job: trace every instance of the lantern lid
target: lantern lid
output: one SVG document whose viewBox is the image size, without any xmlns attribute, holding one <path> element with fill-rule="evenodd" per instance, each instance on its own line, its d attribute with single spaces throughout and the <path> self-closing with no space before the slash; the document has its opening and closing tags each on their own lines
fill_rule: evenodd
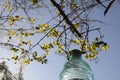
<svg viewBox="0 0 120 80">
<path fill-rule="evenodd" d="M 70 54 L 70 59 L 73 58 L 81 58 L 82 56 L 82 54 L 86 53 L 84 52 L 83 52 L 77 49 L 75 49 L 69 52 Z"/>
</svg>

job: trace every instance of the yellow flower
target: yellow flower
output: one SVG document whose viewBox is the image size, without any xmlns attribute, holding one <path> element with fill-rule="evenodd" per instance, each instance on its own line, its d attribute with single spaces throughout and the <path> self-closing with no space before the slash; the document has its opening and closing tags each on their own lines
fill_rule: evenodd
<svg viewBox="0 0 120 80">
<path fill-rule="evenodd" d="M 31 23 L 34 23 L 35 21 L 35 19 L 33 18 L 31 18 L 29 19 Z"/>
<path fill-rule="evenodd" d="M 37 4 L 38 2 L 38 0 L 31 0 L 33 5 Z"/>
<path fill-rule="evenodd" d="M 15 21 L 19 21 L 20 19 L 18 15 L 16 16 L 11 16 L 9 20 L 9 26 L 12 26 L 13 25 Z"/>
<path fill-rule="evenodd" d="M 49 51 L 50 48 L 51 50 L 52 46 L 50 44 L 46 43 L 45 43 L 41 46 L 39 47 L 47 52 Z"/>
<path fill-rule="evenodd" d="M 9 30 L 8 33 L 9 31 L 8 36 L 16 36 L 16 32 L 13 30 Z"/>
<path fill-rule="evenodd" d="M 49 35 L 48 33 L 48 38 L 50 36 L 55 37 L 59 36 L 59 32 L 55 29 L 52 29 L 50 33 Z"/>
<path fill-rule="evenodd" d="M 78 45 L 82 42 L 78 39 L 76 39 L 75 43 Z"/>
<path fill-rule="evenodd" d="M 20 18 L 17 14 L 17 16 L 12 17 L 15 19 L 13 20 L 18 20 L 19 22 Z"/>
<path fill-rule="evenodd" d="M 3 2 L 2 9 L 5 9 L 7 5 L 8 4 L 4 3 Z"/>
<path fill-rule="evenodd" d="M 34 33 L 30 33 L 27 35 L 32 36 L 34 35 Z"/>
<path fill-rule="evenodd" d="M 85 57 L 87 59 L 92 59 L 97 58 L 97 55 L 93 53 L 89 54 L 86 54 Z"/>
<path fill-rule="evenodd" d="M 75 26 L 73 27 L 78 28 L 79 26 L 79 24 L 77 23 L 73 25 Z"/>
<path fill-rule="evenodd" d="M 107 52 L 107 51 L 109 47 L 110 46 L 107 45 L 99 47 L 104 51 Z"/>
<path fill-rule="evenodd" d="M 53 39 L 51 43 L 53 44 L 57 44 L 56 43 Z"/>
<path fill-rule="evenodd" d="M 15 48 L 11 48 L 11 50 L 15 52 L 19 51 L 19 49 Z"/>
<path fill-rule="evenodd" d="M 30 64 L 30 61 L 28 59 L 24 59 L 24 64 Z"/>
<path fill-rule="evenodd" d="M 77 4 L 74 2 L 73 2 L 69 5 L 71 5 L 71 7 L 75 9 L 76 7 L 77 9 Z"/>
<path fill-rule="evenodd" d="M 9 3 L 8 5 L 8 11 L 11 11 L 12 9 L 12 7 Z"/>
<path fill-rule="evenodd" d="M 36 29 L 33 31 L 37 33 L 42 32 L 40 30 Z"/>
<path fill-rule="evenodd" d="M 93 53 L 92 53 L 89 55 L 91 59 L 93 59 L 97 57 L 97 55 Z"/>
<path fill-rule="evenodd" d="M 83 41 L 85 42 L 85 45 L 88 45 L 88 40 Z"/>
<path fill-rule="evenodd" d="M 28 40 L 27 43 L 30 44 L 31 44 L 31 40 Z"/>
<path fill-rule="evenodd" d="M 17 60 L 18 58 L 18 57 L 15 53 L 12 57 L 12 59 Z"/>
<path fill-rule="evenodd" d="M 40 31 L 41 33 L 45 33 L 45 31 L 50 29 L 50 26 L 47 24 L 39 24 L 38 26 L 40 27 L 35 27 L 41 30 Z"/>
<path fill-rule="evenodd" d="M 9 26 L 12 26 L 14 24 L 14 20 L 10 19 L 9 22 Z"/>
<path fill-rule="evenodd" d="M 21 37 L 27 37 L 28 35 L 28 33 L 21 33 Z"/>
<path fill-rule="evenodd" d="M 63 50 L 59 49 L 58 48 L 57 53 L 62 53 L 62 51 Z"/>
<path fill-rule="evenodd" d="M 17 64 L 16 60 L 14 63 L 15 64 Z"/>
<path fill-rule="evenodd" d="M 60 16 L 60 12 L 58 11 L 57 10 L 57 15 Z"/>
<path fill-rule="evenodd" d="M 44 28 L 44 29 L 49 27 L 49 25 L 47 24 L 39 24 L 39 26 Z"/>
<path fill-rule="evenodd" d="M 24 16 L 21 16 L 21 19 L 24 19 Z"/>
<path fill-rule="evenodd" d="M 95 46 L 88 46 L 88 51 L 93 53 L 98 54 L 98 52 Z"/>
<path fill-rule="evenodd" d="M 39 62 L 43 60 L 42 59 L 40 56 L 35 56 L 35 60 Z"/>
<path fill-rule="evenodd" d="M 20 37 L 18 37 L 17 40 L 21 41 L 23 39 Z"/>
<path fill-rule="evenodd" d="M 85 57 L 86 59 L 90 59 L 89 54 L 86 54 Z"/>
<path fill-rule="evenodd" d="M 56 44 L 58 48 L 61 48 L 59 49 L 63 48 L 63 46 L 60 42 L 56 42 L 58 43 Z"/>
</svg>

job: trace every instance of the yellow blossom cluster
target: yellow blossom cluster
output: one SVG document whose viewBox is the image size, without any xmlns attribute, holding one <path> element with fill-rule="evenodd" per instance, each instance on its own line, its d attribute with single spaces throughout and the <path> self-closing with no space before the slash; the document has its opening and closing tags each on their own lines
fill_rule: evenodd
<svg viewBox="0 0 120 80">
<path fill-rule="evenodd" d="M 106 52 L 109 47 L 106 42 L 102 41 L 100 41 L 96 40 L 96 37 L 95 39 L 92 43 L 93 44 L 89 44 L 87 40 L 79 40 L 81 39 L 72 40 L 70 41 L 78 45 L 80 45 L 80 49 L 84 52 L 88 52 L 90 53 L 85 55 L 85 57 L 88 59 L 92 59 L 97 58 L 98 52 L 99 48 L 100 49 Z"/>
<path fill-rule="evenodd" d="M 46 36 L 48 37 L 52 36 L 53 37 L 58 37 L 59 36 L 59 32 L 55 29 L 50 30 L 52 31 Z"/>
<path fill-rule="evenodd" d="M 75 2 L 71 2 L 70 6 L 72 9 L 76 9 L 77 8 L 77 4 Z"/>
<path fill-rule="evenodd" d="M 31 41 L 32 40 L 29 40 L 25 41 L 21 40 L 18 45 L 20 46 L 23 45 L 28 45 L 32 46 Z"/>
<path fill-rule="evenodd" d="M 37 32 L 46 33 L 44 32 L 48 30 L 51 29 L 50 25 L 46 24 L 40 24 L 36 27 L 35 28 L 35 32 Z"/>
<path fill-rule="evenodd" d="M 19 34 L 23 37 L 33 36 L 35 34 L 31 32 L 30 33 L 26 32 L 22 32 L 24 33 Z"/>
<path fill-rule="evenodd" d="M 49 43 L 45 43 L 39 47 L 47 53 L 45 54 L 48 54 L 50 49 L 54 48 L 53 47 L 53 45 L 51 43 L 47 44 Z"/>
<path fill-rule="evenodd" d="M 30 23 L 35 23 L 35 19 L 33 18 L 29 18 Z"/>
<path fill-rule="evenodd" d="M 91 54 L 86 54 L 85 57 L 87 59 L 93 59 L 97 58 L 97 55 L 93 53 L 89 53 Z"/>
<path fill-rule="evenodd" d="M 9 20 L 9 26 L 12 26 L 16 21 L 20 21 L 20 20 L 25 18 L 23 16 L 19 17 L 18 15 L 16 16 L 11 16 Z"/>
<path fill-rule="evenodd" d="M 54 42 L 53 39 L 51 43 L 45 43 L 39 47 L 41 48 L 41 49 L 45 51 L 48 56 L 48 54 L 50 49 L 54 48 L 55 45 L 57 48 L 56 52 L 58 53 L 62 53 L 63 46 L 62 43 L 55 41 Z"/>
<path fill-rule="evenodd" d="M 35 60 L 39 62 L 42 62 L 42 64 L 45 63 L 47 63 L 46 55 L 41 56 L 40 57 L 36 51 L 33 53 L 33 60 Z"/>
<path fill-rule="evenodd" d="M 14 52 L 20 51 L 21 53 L 21 55 L 17 54 L 13 54 L 11 58 L 16 61 L 14 62 L 16 65 L 17 62 L 21 62 L 25 64 L 30 64 L 30 58 L 26 56 L 28 55 L 26 50 L 22 49 L 24 48 L 19 49 L 15 48 L 12 48 L 10 49 Z"/>
<path fill-rule="evenodd" d="M 37 61 L 40 62 L 42 59 L 43 58 L 37 55 L 39 54 L 35 51 L 33 54 L 33 58 Z"/>
<path fill-rule="evenodd" d="M 55 45 L 56 47 L 57 45 L 57 53 L 62 53 L 63 46 L 61 42 L 57 41 L 59 42 L 55 41 L 52 40 L 51 44 Z"/>
<path fill-rule="evenodd" d="M 10 49 L 14 52 L 18 52 L 20 50 L 16 48 L 12 48 Z"/>
<path fill-rule="evenodd" d="M 57 10 L 57 15 L 60 16 L 60 12 L 58 11 Z"/>
<path fill-rule="evenodd" d="M 107 45 L 103 45 L 99 47 L 101 48 L 101 49 L 106 52 L 108 50 L 109 46 Z"/>
<path fill-rule="evenodd" d="M 39 24 L 40 30 L 40 32 L 44 33 L 46 31 L 50 29 L 50 25 L 46 24 Z"/>
<path fill-rule="evenodd" d="M 75 26 L 73 27 L 78 28 L 79 26 L 79 24 L 77 23 L 73 25 Z"/>
<path fill-rule="evenodd" d="M 18 59 L 18 55 L 14 54 L 12 55 L 12 59 L 17 60 Z"/>
<path fill-rule="evenodd" d="M 25 65 L 30 64 L 30 60 L 28 59 L 24 59 L 24 64 L 27 64 Z"/>
<path fill-rule="evenodd" d="M 8 30 L 8 36 L 12 37 L 17 35 L 16 34 L 15 30 Z"/>
<path fill-rule="evenodd" d="M 52 36 L 53 37 L 58 37 L 59 36 L 59 32 L 54 28 L 53 28 L 48 24 L 39 24 L 39 25 L 35 27 L 35 32 L 40 33 L 44 33 L 44 34 L 48 31 L 50 31 L 48 35 L 46 36 L 48 37 Z"/>
</svg>

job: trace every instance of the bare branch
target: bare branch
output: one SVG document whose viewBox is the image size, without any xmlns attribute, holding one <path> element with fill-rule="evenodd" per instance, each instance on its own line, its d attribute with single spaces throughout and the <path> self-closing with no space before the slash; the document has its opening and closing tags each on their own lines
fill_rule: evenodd
<svg viewBox="0 0 120 80">
<path fill-rule="evenodd" d="M 74 35 L 74 31 L 78 36 L 80 39 L 82 36 L 79 32 L 74 26 L 71 21 L 70 21 L 65 13 L 61 8 L 60 5 L 53 0 L 50 0 L 59 11 L 63 17 L 64 19 L 65 21 L 66 19 L 66 23 L 70 26 L 72 30 L 71 30 Z"/>
<path fill-rule="evenodd" d="M 112 5 L 115 1 L 116 0 L 112 0 L 108 5 L 104 12 L 104 16 L 105 16 L 111 7 Z"/>
</svg>

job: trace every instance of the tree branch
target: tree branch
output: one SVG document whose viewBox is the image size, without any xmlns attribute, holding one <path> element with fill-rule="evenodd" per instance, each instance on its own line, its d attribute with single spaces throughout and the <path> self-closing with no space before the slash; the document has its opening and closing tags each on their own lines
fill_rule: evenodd
<svg viewBox="0 0 120 80">
<path fill-rule="evenodd" d="M 74 26 L 71 21 L 70 21 L 68 17 L 65 13 L 61 8 L 59 4 L 54 1 L 56 0 L 50 0 L 53 4 L 58 10 L 63 17 L 64 20 L 66 20 L 66 23 L 70 26 L 72 30 L 71 30 L 74 35 L 74 31 L 78 36 L 80 39 L 82 36 L 79 32 Z"/>
<path fill-rule="evenodd" d="M 104 12 L 104 16 L 105 16 L 111 7 L 112 5 L 115 1 L 116 0 L 112 0 L 108 5 L 106 8 Z"/>
</svg>

